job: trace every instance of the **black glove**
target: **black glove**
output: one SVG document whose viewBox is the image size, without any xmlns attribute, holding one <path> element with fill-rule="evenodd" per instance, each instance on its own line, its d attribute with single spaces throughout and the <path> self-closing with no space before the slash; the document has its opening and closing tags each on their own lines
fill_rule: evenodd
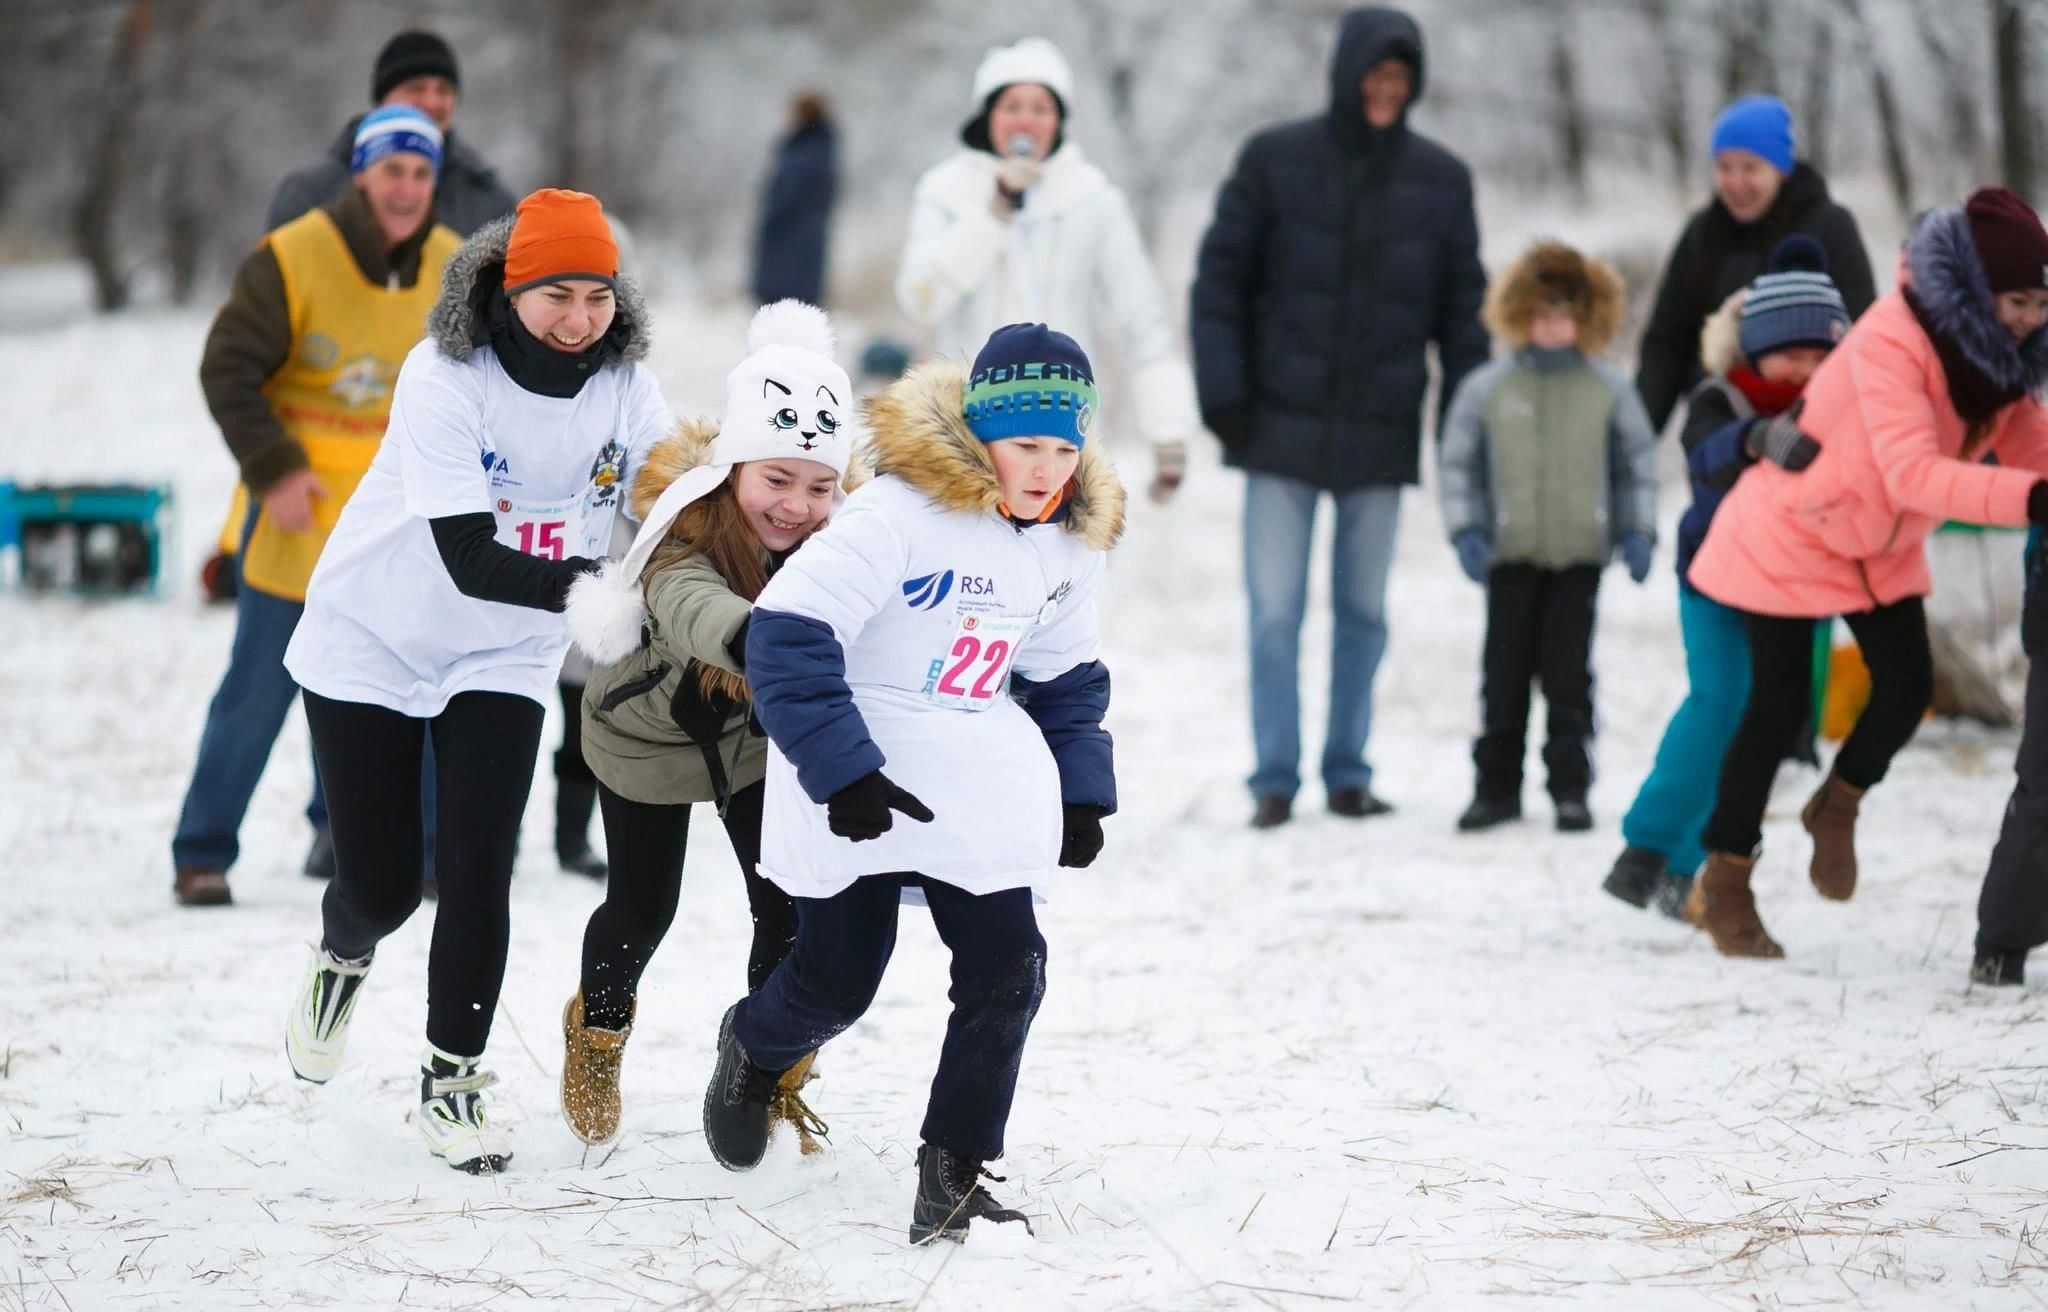
<svg viewBox="0 0 2048 1312">
<path fill-rule="evenodd" d="M 1821 447 L 1799 429 L 1799 419 L 1804 407 L 1802 399 L 1781 415 L 1751 422 L 1744 439 L 1745 448 L 1752 456 L 1776 464 L 1790 472 L 1802 472 L 1820 453 Z"/>
<path fill-rule="evenodd" d="M 1092 804 L 1063 804 L 1063 833 L 1059 861 L 1061 867 L 1084 868 L 1092 864 L 1103 848 L 1104 838 L 1101 823 L 1101 808 Z"/>
<path fill-rule="evenodd" d="M 1250 416 L 1243 406 L 1204 412 L 1202 416 L 1204 425 L 1214 434 L 1226 450 L 1237 450 L 1248 444 L 1251 438 Z"/>
<path fill-rule="evenodd" d="M 2030 523 L 2037 526 L 2048 526 L 2048 480 L 2036 482 L 2030 490 L 2026 504 L 2027 516 Z M 2042 548 L 2036 547 L 2036 556 L 2040 554 Z"/>
<path fill-rule="evenodd" d="M 935 816 L 918 798 L 895 784 L 879 769 L 863 776 L 832 795 L 827 802 L 829 828 L 832 833 L 855 842 L 873 840 L 893 828 L 892 809 L 922 823 L 930 823 Z"/>
<path fill-rule="evenodd" d="M 744 673 L 746 666 L 745 656 L 746 652 L 746 645 L 751 623 L 751 613 L 743 622 L 727 645 L 727 650 L 733 660 L 735 668 Z"/>
<path fill-rule="evenodd" d="M 686 666 L 670 704 L 670 716 L 691 742 L 699 745 L 718 744 L 740 706 L 736 700 L 722 691 L 707 691 L 703 682 L 704 667 L 693 658 Z"/>
</svg>

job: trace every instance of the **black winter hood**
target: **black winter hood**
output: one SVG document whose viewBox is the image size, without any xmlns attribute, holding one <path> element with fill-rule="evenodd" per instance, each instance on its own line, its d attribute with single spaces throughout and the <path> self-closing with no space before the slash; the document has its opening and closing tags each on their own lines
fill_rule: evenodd
<svg viewBox="0 0 2048 1312">
<path fill-rule="evenodd" d="M 1370 68 L 1389 58 L 1398 58 L 1409 64 L 1415 80 L 1408 108 L 1412 108 L 1424 94 L 1426 69 L 1421 29 L 1407 13 L 1391 8 L 1374 6 L 1353 9 L 1344 16 L 1330 67 L 1329 113 L 1332 126 L 1340 141 L 1355 148 L 1369 147 L 1376 135 L 1365 119 L 1360 85 Z"/>
</svg>

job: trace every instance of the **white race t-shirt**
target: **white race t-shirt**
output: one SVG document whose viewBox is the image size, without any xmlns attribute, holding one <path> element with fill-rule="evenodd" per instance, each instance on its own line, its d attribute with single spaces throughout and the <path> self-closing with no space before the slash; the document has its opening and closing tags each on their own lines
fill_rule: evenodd
<svg viewBox="0 0 2048 1312">
<path fill-rule="evenodd" d="M 673 419 L 650 372 L 638 364 L 602 367 L 572 399 L 537 395 L 515 384 L 486 344 L 458 362 L 429 338 L 413 348 L 399 373 L 386 434 L 363 481 L 345 507 L 310 580 L 305 610 L 286 652 L 285 666 L 301 686 L 330 699 L 375 704 L 420 718 L 435 716 L 461 691 L 496 691 L 548 701 L 569 644 L 562 614 L 468 597 L 457 589 L 440 556 L 428 520 L 485 511 L 495 515 L 498 542 L 530 554 L 560 559 L 603 555 L 627 488 L 647 450 L 668 433 Z"/>
<path fill-rule="evenodd" d="M 882 837 L 858 844 L 831 834 L 826 809 L 803 792 L 794 766 L 770 743 L 760 872 L 793 896 L 827 898 L 868 874 L 914 871 L 978 895 L 1028 885 L 1043 894 L 1056 871 L 1062 832 L 1061 790 L 1056 764 L 1040 728 L 1008 693 L 1011 673 L 1044 683 L 1096 658 L 1099 638 L 1095 594 L 1106 558 L 1060 524 L 1019 528 L 996 515 L 946 510 L 896 476 L 883 474 L 861 488 L 775 575 L 757 600 L 757 609 L 801 615 L 827 624 L 844 649 L 846 682 L 891 780 L 923 800 L 936 818 L 923 824 L 899 815 Z"/>
</svg>

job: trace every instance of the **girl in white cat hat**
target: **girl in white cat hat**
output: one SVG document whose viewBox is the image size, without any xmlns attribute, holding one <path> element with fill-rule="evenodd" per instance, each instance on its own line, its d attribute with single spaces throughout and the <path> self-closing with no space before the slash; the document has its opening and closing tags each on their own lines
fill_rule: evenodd
<svg viewBox="0 0 2048 1312">
<path fill-rule="evenodd" d="M 621 1118 L 620 1065 L 634 1017 L 639 979 L 676 915 L 693 804 L 715 803 L 744 876 L 754 925 L 747 983 L 756 988 L 789 952 L 797 927 L 790 897 L 758 874 L 766 747 L 745 681 L 745 642 L 752 601 L 786 558 L 827 518 L 841 498 L 854 444 L 855 417 L 848 374 L 835 362 L 831 323 L 816 307 L 787 299 L 759 310 L 748 335 L 749 355 L 729 373 L 721 419 L 687 419 L 649 453 L 630 489 L 629 509 L 643 521 L 629 552 L 571 590 L 567 620 L 575 643 L 598 663 L 583 701 L 583 747 L 596 777 L 611 868 L 604 902 L 591 916 L 584 935 L 580 987 L 565 1007 L 561 1107 L 572 1132 L 588 1144 L 614 1138 Z M 776 1112 L 795 1124 L 808 1151 L 822 1128 L 795 1093 L 810 1072 L 808 1058 L 784 1077 Z"/>
</svg>

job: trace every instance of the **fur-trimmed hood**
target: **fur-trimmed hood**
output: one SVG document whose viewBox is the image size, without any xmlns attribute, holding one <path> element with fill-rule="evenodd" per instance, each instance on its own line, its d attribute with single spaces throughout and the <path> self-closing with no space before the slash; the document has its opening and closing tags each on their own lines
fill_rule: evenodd
<svg viewBox="0 0 2048 1312">
<path fill-rule="evenodd" d="M 961 360 L 937 359 L 917 365 L 885 391 L 864 403 L 874 473 L 898 477 L 946 510 L 996 515 L 1002 494 L 989 449 L 969 430 L 963 412 L 963 393 L 969 369 Z M 1058 521 L 1091 549 L 1107 552 L 1119 541 L 1125 522 L 1125 491 L 1107 457 L 1094 444 L 1085 445 Z"/>
<path fill-rule="evenodd" d="M 428 317 L 427 330 L 444 355 L 456 360 L 466 360 L 475 347 L 488 343 L 488 298 L 502 292 L 502 273 L 515 216 L 507 215 L 483 226 L 465 240 L 444 266 L 441 295 Z M 644 299 L 635 283 L 623 274 L 615 279 L 617 308 L 612 326 L 592 350 L 605 354 L 607 363 L 634 363 L 646 358 L 650 343 L 651 324 Z"/>
<path fill-rule="evenodd" d="M 1529 248 L 1504 275 L 1489 287 L 1482 312 L 1487 328 L 1517 351 L 1529 344 L 1529 327 L 1541 306 L 1561 301 L 1571 306 L 1579 326 L 1578 349 L 1587 356 L 1602 356 L 1618 334 L 1625 305 L 1624 281 L 1610 265 L 1558 242 L 1545 240 Z"/>
<path fill-rule="evenodd" d="M 1901 262 L 1901 282 L 1910 288 L 1929 325 L 2002 391 L 2039 392 L 2048 382 L 2048 330 L 2038 330 L 2022 343 L 2016 343 L 1997 320 L 1996 304 L 1960 205 L 1928 212 L 1909 237 Z"/>
<path fill-rule="evenodd" d="M 1705 320 L 1700 335 L 1700 365 L 1709 378 L 1724 376 L 1737 365 L 1744 362 L 1740 341 L 1740 317 L 1748 289 L 1743 287 L 1730 294 L 1720 307 Z"/>
</svg>

